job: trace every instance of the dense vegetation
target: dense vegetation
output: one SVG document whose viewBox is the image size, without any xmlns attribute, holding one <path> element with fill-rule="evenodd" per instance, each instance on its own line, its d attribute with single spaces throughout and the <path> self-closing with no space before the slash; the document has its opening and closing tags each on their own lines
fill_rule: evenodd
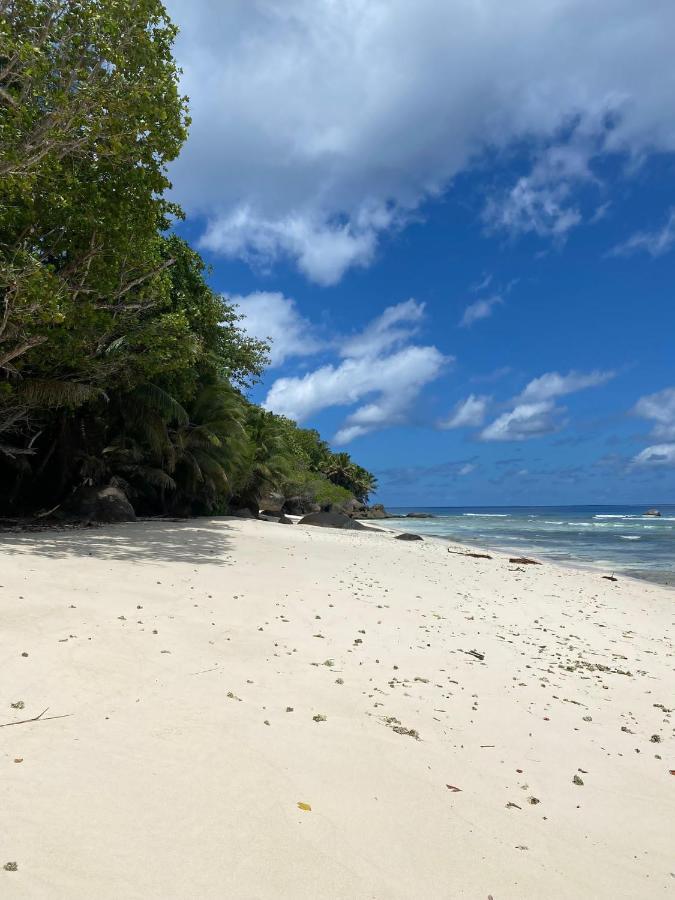
<svg viewBox="0 0 675 900">
<path fill-rule="evenodd" d="M 365 502 L 376 481 L 344 453 L 333 454 L 317 433 L 248 403 L 244 393 L 265 370 L 267 346 L 243 333 L 236 310 L 208 287 L 203 260 L 170 228 L 182 211 L 167 200 L 167 164 L 178 155 L 189 125 L 187 100 L 178 93 L 178 71 L 171 52 L 176 31 L 159 0 L 0 0 L 0 515 L 23 515 L 60 506 L 85 486 L 116 484 L 142 514 L 223 512 L 232 507 L 255 507 L 270 491 L 316 499 L 319 504 L 340 503 L 352 496 Z"/>
</svg>

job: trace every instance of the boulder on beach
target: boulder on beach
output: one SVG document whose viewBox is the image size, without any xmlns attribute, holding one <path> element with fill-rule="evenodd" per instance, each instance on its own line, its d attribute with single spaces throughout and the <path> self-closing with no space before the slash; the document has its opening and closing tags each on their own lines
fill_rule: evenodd
<svg viewBox="0 0 675 900">
<path fill-rule="evenodd" d="M 311 513 L 318 512 L 320 509 L 319 505 L 312 500 L 301 496 L 287 497 L 282 506 L 281 512 L 288 515 L 304 515 Z"/>
<path fill-rule="evenodd" d="M 283 507 L 285 500 L 284 496 L 277 492 L 272 492 L 262 497 L 260 501 L 261 512 L 267 515 L 279 517 L 282 513 Z"/>
<path fill-rule="evenodd" d="M 248 508 L 240 508 L 232 513 L 232 515 L 239 518 L 256 519 L 258 518 L 258 515 Z"/>
<path fill-rule="evenodd" d="M 298 524 L 303 525 L 309 525 L 322 527 L 337 528 L 360 530 L 366 530 L 366 526 L 361 525 L 359 522 L 342 513 L 334 512 L 315 512 L 305 516 L 300 520 Z"/>
<path fill-rule="evenodd" d="M 422 536 L 418 534 L 410 533 L 403 533 L 395 535 L 395 539 L 399 540 L 410 541 L 419 541 L 423 540 Z"/>
<path fill-rule="evenodd" d="M 353 518 L 369 520 L 374 520 L 387 518 L 391 517 L 382 504 L 375 504 L 370 507 L 363 505 L 356 506 L 353 511 L 349 513 Z"/>
<path fill-rule="evenodd" d="M 293 524 L 293 520 L 287 516 L 283 514 L 277 519 L 278 523 L 283 524 L 287 524 L 291 525 Z"/>
<path fill-rule="evenodd" d="M 661 517 L 661 512 L 657 509 L 648 509 L 644 514 L 645 516 L 656 517 Z"/>
<path fill-rule="evenodd" d="M 64 507 L 64 512 L 73 517 L 88 522 L 95 522 L 108 523 L 132 521 L 136 521 L 136 515 L 133 507 L 124 492 L 116 486 L 110 484 L 103 487 L 89 487 L 78 490 Z"/>
</svg>

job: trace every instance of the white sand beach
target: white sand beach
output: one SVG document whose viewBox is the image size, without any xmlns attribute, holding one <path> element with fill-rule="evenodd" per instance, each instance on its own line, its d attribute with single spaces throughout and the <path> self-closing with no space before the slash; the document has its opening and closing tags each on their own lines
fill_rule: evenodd
<svg viewBox="0 0 675 900">
<path fill-rule="evenodd" d="M 448 552 L 442 541 L 400 542 L 389 533 L 350 532 L 231 519 L 157 521 L 92 529 L 1 535 L 0 726 L 45 714 L 37 721 L 0 727 L 0 897 L 76 900 L 138 898 L 546 898 L 653 898 L 675 894 L 675 652 L 675 592 L 655 585 L 545 564 L 518 568 L 498 553 L 488 560 Z"/>
</svg>

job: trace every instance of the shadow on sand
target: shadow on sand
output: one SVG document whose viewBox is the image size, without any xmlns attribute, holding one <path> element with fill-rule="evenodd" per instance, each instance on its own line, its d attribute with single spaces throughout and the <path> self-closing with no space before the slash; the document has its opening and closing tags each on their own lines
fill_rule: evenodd
<svg viewBox="0 0 675 900">
<path fill-rule="evenodd" d="M 178 562 L 194 564 L 227 565 L 227 553 L 232 549 L 231 530 L 226 518 L 184 520 L 152 520 L 90 528 L 80 528 L 64 530 L 47 530 L 40 532 L 0 532 L 0 555 L 28 553 L 52 558 L 87 557 L 109 560 L 126 560 L 140 563 L 165 562 Z"/>
</svg>

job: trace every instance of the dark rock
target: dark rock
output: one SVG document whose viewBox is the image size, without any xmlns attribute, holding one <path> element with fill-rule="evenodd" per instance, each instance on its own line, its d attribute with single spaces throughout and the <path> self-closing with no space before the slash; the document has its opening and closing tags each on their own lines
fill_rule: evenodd
<svg viewBox="0 0 675 900">
<path fill-rule="evenodd" d="M 283 524 L 287 524 L 291 525 L 293 524 L 293 520 L 288 517 L 287 516 L 282 514 L 278 519 L 278 523 Z"/>
<path fill-rule="evenodd" d="M 127 497 L 121 489 L 111 484 L 104 487 L 93 487 L 83 488 L 77 491 L 64 507 L 64 512 L 86 522 L 97 522 L 108 523 L 132 521 L 136 521 L 136 514 Z"/>
<path fill-rule="evenodd" d="M 257 519 L 258 515 L 248 508 L 242 508 L 233 512 L 232 515 L 239 518 L 253 519 Z"/>
<path fill-rule="evenodd" d="M 389 518 L 390 514 L 387 512 L 382 504 L 375 504 L 371 507 L 363 506 L 358 506 L 349 514 L 354 518 L 368 520 L 373 520 Z"/>
<path fill-rule="evenodd" d="M 656 517 L 661 517 L 661 512 L 657 509 L 648 509 L 644 514 L 645 516 Z"/>
<path fill-rule="evenodd" d="M 282 513 L 284 502 L 284 496 L 279 493 L 273 492 L 261 498 L 260 502 L 260 506 L 263 512 L 268 515 L 279 517 Z"/>
<path fill-rule="evenodd" d="M 433 514 L 421 512 L 413 512 L 409 513 L 404 516 L 408 518 L 421 519 L 434 518 L 435 516 Z"/>
<path fill-rule="evenodd" d="M 512 557 L 514 558 L 509 558 L 509 562 L 514 564 L 523 565 L 540 565 L 540 562 L 526 557 Z"/>
<path fill-rule="evenodd" d="M 332 512 L 315 512 L 303 517 L 298 524 L 303 525 L 309 525 L 325 527 L 360 530 L 367 530 L 366 527 L 342 513 Z"/>
<path fill-rule="evenodd" d="M 305 497 L 298 496 L 288 498 L 284 501 L 281 512 L 290 515 L 304 515 L 310 513 L 318 512 L 320 509 L 319 505 Z"/>
<path fill-rule="evenodd" d="M 407 533 L 396 534 L 395 539 L 407 541 L 419 541 L 423 540 L 422 536 L 418 534 Z"/>
</svg>

